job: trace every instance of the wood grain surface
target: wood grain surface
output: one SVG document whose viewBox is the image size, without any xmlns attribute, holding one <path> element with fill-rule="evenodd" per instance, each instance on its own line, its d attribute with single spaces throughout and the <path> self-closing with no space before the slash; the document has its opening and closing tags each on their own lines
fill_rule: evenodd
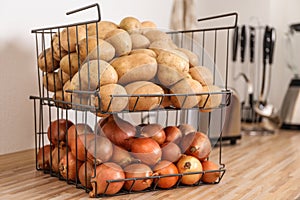
<svg viewBox="0 0 300 200">
<path fill-rule="evenodd" d="M 139 193 L 103 198 L 98 199 L 125 200 L 153 200 L 169 199 L 198 200 L 254 200 L 289 200 L 300 199 L 300 131 L 284 131 L 280 130 L 274 134 L 264 135 L 243 135 L 241 140 L 235 145 L 224 144 L 222 150 L 222 160 L 226 167 L 226 172 L 220 183 L 215 185 L 203 185 L 196 187 L 179 188 L 171 190 L 165 190 L 143 193 Z M 6 200 L 15 199 L 20 200 L 49 199 L 53 200 L 70 199 L 74 200 L 89 199 L 88 195 L 85 191 L 49 175 L 35 170 L 34 150 L 19 152 L 0 156 L 0 199 Z"/>
</svg>

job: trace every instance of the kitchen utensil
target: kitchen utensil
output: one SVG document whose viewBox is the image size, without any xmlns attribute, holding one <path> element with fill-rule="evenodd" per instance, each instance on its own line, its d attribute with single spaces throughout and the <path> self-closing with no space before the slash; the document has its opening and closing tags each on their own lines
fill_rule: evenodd
<svg viewBox="0 0 300 200">
<path fill-rule="evenodd" d="M 294 50 L 290 47 L 292 47 L 292 37 L 296 34 L 300 32 L 300 23 L 296 23 L 298 24 L 294 24 L 290 25 L 290 31 L 287 35 L 285 43 L 289 48 L 287 48 L 286 58 L 287 57 L 288 57 L 286 60 L 289 68 L 291 69 L 294 74 L 293 78 L 290 82 L 288 89 L 285 95 L 285 97 L 281 106 L 281 111 L 280 115 L 282 119 L 282 127 L 280 128 L 287 129 L 293 129 L 300 130 L 300 81 L 298 69 L 300 64 L 299 62 L 298 67 L 296 63 L 294 63 Z"/>
<path fill-rule="evenodd" d="M 231 41 L 233 41 L 232 48 L 233 46 L 232 53 L 232 60 L 234 63 L 237 59 L 238 42 L 239 40 L 239 27 L 237 26 L 234 30 L 233 36 L 233 40 Z"/>
<path fill-rule="evenodd" d="M 246 36 L 247 38 L 246 31 L 246 27 L 244 24 L 241 29 L 241 34 L 240 43 L 241 47 L 240 45 L 241 49 L 240 47 L 241 58 L 241 62 L 243 63 L 245 59 L 245 55 L 246 43 Z"/>
</svg>

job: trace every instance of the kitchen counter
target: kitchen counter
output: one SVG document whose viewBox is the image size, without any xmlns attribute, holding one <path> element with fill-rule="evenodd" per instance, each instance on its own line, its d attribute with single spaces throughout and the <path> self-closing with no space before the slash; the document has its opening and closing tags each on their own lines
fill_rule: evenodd
<svg viewBox="0 0 300 200">
<path fill-rule="evenodd" d="M 275 133 L 267 135 L 243 135 L 241 140 L 235 145 L 224 144 L 222 160 L 226 165 L 226 172 L 220 183 L 215 185 L 204 185 L 197 187 L 180 188 L 173 190 L 165 190 L 143 193 L 137 193 L 106 198 L 111 200 L 152 199 L 193 199 L 197 200 L 202 199 L 247 200 L 274 199 L 283 200 L 300 199 L 300 131 L 286 131 L 280 130 Z M 34 150 L 19 152 L 0 156 L 0 199 L 28 199 L 32 200 L 37 199 L 50 199 L 54 200 L 67 199 L 88 199 L 88 195 L 83 189 L 76 189 L 74 185 L 69 185 L 64 181 L 59 180 L 35 169 Z"/>
</svg>

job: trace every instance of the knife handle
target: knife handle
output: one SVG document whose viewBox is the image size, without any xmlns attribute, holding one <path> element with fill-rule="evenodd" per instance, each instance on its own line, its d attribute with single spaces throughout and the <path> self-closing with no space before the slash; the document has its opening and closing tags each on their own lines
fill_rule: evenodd
<svg viewBox="0 0 300 200">
<path fill-rule="evenodd" d="M 250 62 L 252 63 L 254 62 L 254 58 L 255 54 L 254 56 L 255 44 L 255 29 L 254 27 L 250 27 Z"/>
<path fill-rule="evenodd" d="M 238 47 L 239 33 L 239 28 L 237 25 L 235 29 L 234 28 L 233 41 L 233 49 L 232 60 L 235 61 L 237 60 L 237 51 Z"/>
<path fill-rule="evenodd" d="M 244 62 L 245 55 L 246 41 L 246 27 L 247 26 L 243 25 L 241 31 L 241 40 L 240 38 L 241 45 L 241 62 Z"/>
</svg>

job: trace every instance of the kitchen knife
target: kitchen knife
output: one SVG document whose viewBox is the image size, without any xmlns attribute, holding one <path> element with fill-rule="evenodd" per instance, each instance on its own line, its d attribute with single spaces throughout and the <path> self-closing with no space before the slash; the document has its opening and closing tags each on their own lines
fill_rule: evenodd
<svg viewBox="0 0 300 200">
<path fill-rule="evenodd" d="M 244 24 L 241 29 L 241 34 L 240 43 L 241 47 L 240 51 L 241 55 L 241 62 L 243 63 L 245 59 L 245 55 L 246 41 L 246 27 Z"/>
<path fill-rule="evenodd" d="M 250 43 L 249 45 L 250 47 L 250 62 L 252 63 L 254 62 L 255 50 L 255 27 L 251 26 L 249 27 L 250 31 L 250 41 L 249 39 Z"/>
</svg>

